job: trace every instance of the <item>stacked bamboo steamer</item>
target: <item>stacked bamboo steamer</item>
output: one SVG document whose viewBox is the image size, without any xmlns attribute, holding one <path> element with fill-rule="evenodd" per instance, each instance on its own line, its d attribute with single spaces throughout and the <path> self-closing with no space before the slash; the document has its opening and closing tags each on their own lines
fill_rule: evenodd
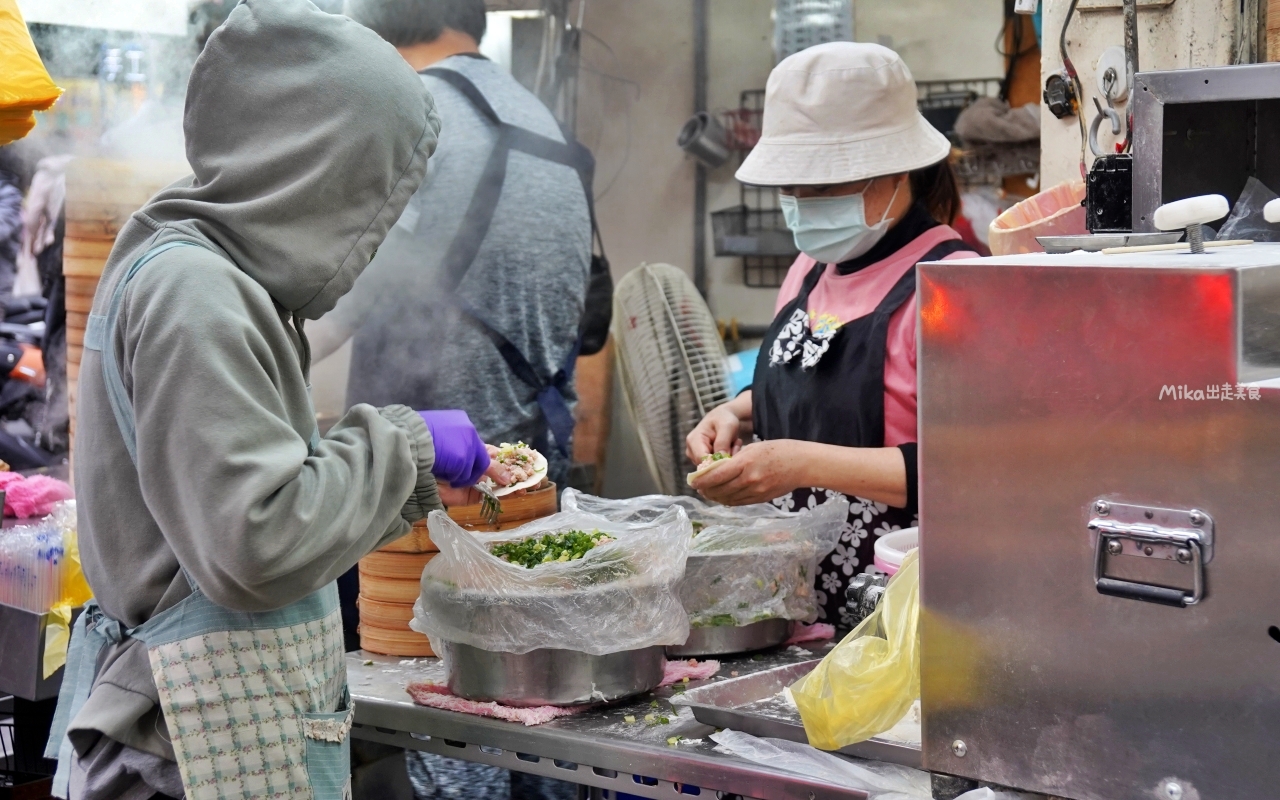
<svg viewBox="0 0 1280 800">
<path fill-rule="evenodd" d="M 409 622 L 413 617 L 413 607 L 419 595 L 421 572 L 438 551 L 430 538 L 425 522 L 418 522 L 408 535 L 362 559 L 359 563 L 360 593 L 357 603 L 360 615 L 359 635 L 362 649 L 375 653 L 407 657 L 434 656 L 426 636 L 410 629 Z M 526 494 L 502 499 L 502 512 L 496 524 L 490 524 L 484 518 L 480 505 L 449 508 L 448 513 L 453 520 L 468 530 L 491 532 L 512 529 L 557 512 L 557 493 L 555 483 L 548 483 Z"/>
<path fill-rule="evenodd" d="M 414 657 L 433 655 L 427 637 L 410 629 L 409 623 L 413 616 L 413 606 L 419 595 L 419 581 L 423 569 L 438 551 L 430 538 L 425 521 L 421 521 L 404 537 L 360 560 L 359 569 L 360 594 L 357 600 L 360 618 L 359 633 L 362 650 L 383 654 Z"/>
<path fill-rule="evenodd" d="M 63 264 L 66 292 L 67 368 L 71 442 L 74 446 L 76 387 L 83 350 L 84 335 L 98 283 L 118 232 L 133 213 L 144 205 L 156 192 L 190 172 L 186 162 L 119 161 L 100 159 L 75 159 L 68 167 L 66 178 L 66 223 Z"/>
</svg>

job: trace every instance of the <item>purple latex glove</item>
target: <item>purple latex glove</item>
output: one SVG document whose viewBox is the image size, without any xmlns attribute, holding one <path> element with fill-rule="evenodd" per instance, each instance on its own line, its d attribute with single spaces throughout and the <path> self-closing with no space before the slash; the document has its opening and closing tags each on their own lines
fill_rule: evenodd
<svg viewBox="0 0 1280 800">
<path fill-rule="evenodd" d="M 434 441 L 435 461 L 432 473 L 439 480 L 446 482 L 455 487 L 473 487 L 483 476 L 490 465 L 490 458 L 484 444 L 465 411 L 459 410 L 418 411 L 428 428 Z"/>
</svg>

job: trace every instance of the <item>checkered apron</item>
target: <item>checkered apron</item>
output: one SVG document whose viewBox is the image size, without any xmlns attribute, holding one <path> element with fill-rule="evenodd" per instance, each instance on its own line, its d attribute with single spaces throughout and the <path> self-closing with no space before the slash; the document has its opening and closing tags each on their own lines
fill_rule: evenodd
<svg viewBox="0 0 1280 800">
<path fill-rule="evenodd" d="M 59 759 L 53 793 L 66 798 L 73 747 L 65 732 L 88 698 L 103 647 L 133 638 L 146 642 L 153 677 L 188 800 L 220 800 L 224 798 L 270 798 L 350 800 L 349 733 L 354 713 L 346 682 L 342 628 L 336 582 L 282 609 L 260 613 L 236 612 L 213 603 L 193 584 L 190 596 L 135 628 L 127 629 L 90 601 L 74 627 L 46 757 Z M 185 243 L 175 242 L 153 249 L 139 259 L 116 285 L 106 317 L 91 316 L 84 347 L 100 351 L 108 394 L 131 457 L 136 456 L 133 417 L 107 334 L 114 329 L 125 284 L 156 254 Z"/>
</svg>

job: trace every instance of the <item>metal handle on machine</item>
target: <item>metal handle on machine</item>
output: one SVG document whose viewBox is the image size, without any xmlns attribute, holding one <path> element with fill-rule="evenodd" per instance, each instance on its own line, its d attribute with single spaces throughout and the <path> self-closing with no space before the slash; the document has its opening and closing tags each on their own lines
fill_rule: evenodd
<svg viewBox="0 0 1280 800">
<path fill-rule="evenodd" d="M 1092 508 L 1095 514 L 1088 527 L 1096 535 L 1094 573 L 1095 586 L 1100 594 L 1186 608 L 1199 602 L 1205 597 L 1205 566 L 1212 557 L 1213 519 L 1198 509 L 1178 510 L 1110 503 L 1099 499 Z M 1188 565 L 1192 572 L 1192 589 L 1188 590 L 1106 577 L 1105 570 L 1108 556 L 1128 555 L 1168 560 Z"/>
<path fill-rule="evenodd" d="M 1185 607 L 1199 603 L 1204 597 L 1204 568 L 1202 552 L 1198 542 L 1188 543 L 1193 571 L 1193 588 L 1190 594 L 1183 590 L 1104 577 L 1104 541 L 1115 541 L 1100 535 L 1098 543 L 1095 564 L 1095 581 L 1098 592 L 1105 595 L 1132 599 L 1179 607 Z"/>
</svg>

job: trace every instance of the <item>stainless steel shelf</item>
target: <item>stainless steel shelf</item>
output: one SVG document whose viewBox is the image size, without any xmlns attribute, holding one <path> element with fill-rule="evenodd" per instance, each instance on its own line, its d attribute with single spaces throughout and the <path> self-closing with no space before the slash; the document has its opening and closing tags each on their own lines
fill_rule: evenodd
<svg viewBox="0 0 1280 800">
<path fill-rule="evenodd" d="M 355 652 L 348 655 L 348 676 L 355 707 L 354 737 L 559 779 L 582 785 L 650 798 L 719 797 L 729 793 L 760 800 L 867 800 L 867 792 L 773 770 L 717 750 L 708 737 L 715 729 L 696 721 L 689 709 L 676 710 L 667 701 L 679 690 L 668 687 L 632 700 L 530 727 L 519 724 L 414 705 L 404 689 L 412 681 L 444 682 L 444 670 L 437 659 L 402 659 Z M 827 650 L 792 647 L 756 656 L 724 660 L 720 675 L 745 674 L 820 657 Z M 649 713 L 665 715 L 671 724 L 646 725 L 642 718 Z M 677 735 L 684 740 L 672 747 L 666 740 Z M 627 724 L 623 717 L 633 715 L 638 722 Z"/>
</svg>

